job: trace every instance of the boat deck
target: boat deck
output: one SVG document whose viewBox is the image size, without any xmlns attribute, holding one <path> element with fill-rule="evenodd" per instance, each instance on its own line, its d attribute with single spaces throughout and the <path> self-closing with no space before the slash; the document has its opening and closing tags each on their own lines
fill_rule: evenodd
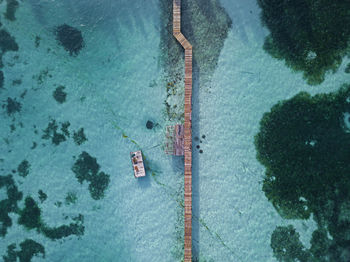
<svg viewBox="0 0 350 262">
<path fill-rule="evenodd" d="M 135 152 L 131 152 L 130 154 L 132 162 L 134 172 L 134 176 L 137 178 L 146 176 L 146 174 L 145 170 L 142 156 L 142 152 L 141 151 L 137 151 Z"/>
</svg>

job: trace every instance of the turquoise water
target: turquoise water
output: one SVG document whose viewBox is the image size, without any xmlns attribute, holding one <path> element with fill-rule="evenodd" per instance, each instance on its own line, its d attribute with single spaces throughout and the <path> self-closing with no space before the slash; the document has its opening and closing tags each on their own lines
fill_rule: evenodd
<svg viewBox="0 0 350 262">
<path fill-rule="evenodd" d="M 144 0 L 126 1 L 47 1 L 32 0 L 19 3 L 14 22 L 1 16 L 2 26 L 14 37 L 19 47 L 18 52 L 8 51 L 3 56 L 4 87 L 0 89 L 2 107 L 1 114 L 0 166 L 1 176 L 12 175 L 13 183 L 23 195 L 9 215 L 12 221 L 1 241 L 0 254 L 6 255 L 10 244 L 16 244 L 15 252 L 21 252 L 20 244 L 27 239 L 32 239 L 44 248 L 45 252 L 38 252 L 30 261 L 181 261 L 183 244 L 183 158 L 166 156 L 163 151 L 165 126 L 182 121 L 183 71 L 182 51 L 167 31 L 169 1 Z M 261 191 L 266 168 L 257 161 L 254 137 L 259 131 L 259 123 L 264 113 L 280 100 L 289 99 L 302 90 L 313 94 L 335 91 L 349 79 L 344 70 L 349 59 L 345 58 L 335 74 L 327 73 L 325 81 L 317 86 L 309 86 L 300 73 L 293 73 L 283 61 L 274 59 L 262 49 L 268 29 L 262 26 L 259 16 L 261 11 L 255 0 L 235 1 L 211 1 L 211 7 L 202 1 L 185 1 L 184 29 L 193 45 L 195 54 L 193 104 L 193 245 L 195 258 L 199 261 L 277 261 L 270 245 L 271 236 L 276 227 L 292 224 L 300 234 L 300 241 L 309 249 L 311 236 L 317 225 L 311 216 L 308 220 L 283 219 Z M 85 46 L 75 55 L 70 55 L 56 39 L 55 30 L 64 23 L 81 31 Z M 31 228 L 18 222 L 25 209 L 25 198 L 31 196 L 41 211 L 40 222 Z M 147 178 L 134 179 L 128 152 L 140 149 L 144 152 L 147 168 Z M 83 168 L 91 167 L 92 176 L 86 175 L 80 184 L 74 168 L 84 152 L 96 160 L 99 166 L 97 173 L 92 171 L 93 159 Z M 46 229 L 76 224 L 55 238 Z M 8 97 L 22 104 L 18 112 L 8 112 Z M 53 94 L 61 85 L 66 96 L 61 104 Z M 101 178 L 101 172 L 109 177 L 105 188 L 99 179 L 94 185 L 93 179 Z M 28 161 L 28 174 L 17 169 L 24 159 Z M 49 139 L 45 139 L 45 130 L 51 122 L 57 124 L 56 132 L 51 124 Z M 6 185 L 0 188 L 0 200 L 7 199 Z M 0 1 L 1 14 L 6 11 L 6 1 Z M 82 127 L 86 140 L 79 140 L 78 132 Z M 147 120 L 154 123 L 153 129 L 146 128 Z M 47 199 L 40 199 L 39 189 L 47 195 Z M 56 145 L 55 135 L 62 140 Z M 64 127 L 68 120 L 68 134 Z M 212 40 L 208 32 L 216 35 Z"/>
</svg>

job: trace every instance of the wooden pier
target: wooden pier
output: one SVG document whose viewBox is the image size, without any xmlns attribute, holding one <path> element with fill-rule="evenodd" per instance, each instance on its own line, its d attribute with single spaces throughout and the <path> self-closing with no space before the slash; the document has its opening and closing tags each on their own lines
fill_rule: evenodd
<svg viewBox="0 0 350 262">
<path fill-rule="evenodd" d="M 192 134 L 191 121 L 192 107 L 191 103 L 192 93 L 192 46 L 181 32 L 181 0 L 173 0 L 173 35 L 185 50 L 185 88 L 184 109 L 185 113 L 184 118 L 184 262 L 192 262 Z"/>
</svg>

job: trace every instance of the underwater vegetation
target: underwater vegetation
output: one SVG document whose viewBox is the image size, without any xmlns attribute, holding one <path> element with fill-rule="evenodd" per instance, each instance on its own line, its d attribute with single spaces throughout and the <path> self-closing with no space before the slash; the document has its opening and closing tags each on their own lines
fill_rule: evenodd
<svg viewBox="0 0 350 262">
<path fill-rule="evenodd" d="M 44 234 L 48 238 L 52 240 L 60 239 L 71 235 L 75 235 L 80 236 L 84 234 L 84 227 L 83 225 L 84 219 L 83 215 L 80 214 L 76 217 L 72 219 L 76 222 L 73 222 L 68 225 L 63 225 L 56 227 L 50 227 L 46 225 L 43 221 L 41 214 L 41 210 L 38 205 L 33 198 L 28 196 L 25 200 L 25 207 L 19 211 L 19 216 L 18 223 L 23 226 L 30 230 L 35 229 L 40 233 Z"/>
<path fill-rule="evenodd" d="M 40 45 L 41 37 L 37 35 L 35 38 L 34 44 L 35 42 L 35 46 L 37 49 Z"/>
<path fill-rule="evenodd" d="M 17 9 L 19 5 L 18 1 L 14 0 L 6 0 L 7 4 L 5 15 L 5 18 L 11 21 L 12 21 L 16 20 L 15 15 Z"/>
<path fill-rule="evenodd" d="M 22 106 L 21 103 L 16 100 L 16 98 L 12 99 L 13 98 L 8 97 L 6 103 L 2 105 L 2 108 L 5 108 L 8 115 L 9 116 L 10 116 L 21 111 Z"/>
<path fill-rule="evenodd" d="M 43 203 L 47 198 L 47 194 L 40 189 L 38 192 L 40 202 Z"/>
<path fill-rule="evenodd" d="M 43 130 L 43 132 L 42 139 L 49 140 L 56 146 L 65 141 L 66 141 L 70 134 L 69 133 L 68 128 L 70 125 L 70 123 L 68 121 L 63 123 L 59 123 L 57 124 L 55 119 L 52 119 L 48 124 L 47 128 Z M 60 127 L 61 132 L 62 133 L 58 132 L 59 124 L 61 124 L 61 129 Z"/>
<path fill-rule="evenodd" d="M 0 89 L 2 89 L 4 85 L 4 75 L 2 71 L 0 71 Z"/>
<path fill-rule="evenodd" d="M 0 190 L 5 193 L 0 201 L 0 237 L 6 240 L 5 238 L 9 228 L 14 224 L 14 219 L 17 220 L 18 225 L 22 225 L 27 231 L 34 231 L 53 241 L 58 240 L 73 235 L 80 236 L 84 235 L 85 228 L 84 225 L 84 217 L 81 213 L 74 217 L 71 217 L 72 221 L 70 223 L 52 227 L 46 223 L 42 215 L 42 211 L 38 203 L 34 198 L 28 195 L 24 200 L 23 206 L 18 204 L 22 202 L 23 194 L 24 193 L 20 192 L 12 175 L 8 175 L 4 176 L 0 176 Z M 3 261 L 18 261 L 29 262 L 33 257 L 41 254 L 43 258 L 45 254 L 44 246 L 30 239 L 27 239 L 20 243 L 19 246 L 20 250 L 17 249 L 15 243 L 9 245 L 7 249 L 7 254 L 3 256 Z M 27 160 L 23 160 L 16 169 L 18 170 L 13 169 L 12 172 L 17 173 L 19 177 L 26 178 L 29 173 L 30 164 Z M 38 192 L 38 198 L 42 204 L 47 198 L 47 195 L 40 189 Z M 73 195 L 68 195 L 66 201 L 73 203 L 77 200 L 77 197 Z M 67 215 L 65 219 L 69 218 Z"/>
<path fill-rule="evenodd" d="M 0 58 L 0 68 L 3 68 L 2 57 L 6 52 L 11 51 L 18 51 L 19 48 L 17 42 L 16 44 L 15 38 L 10 35 L 5 29 L 1 29 L 0 32 L 0 47 L 1 51 Z"/>
<path fill-rule="evenodd" d="M 57 87 L 53 93 L 53 96 L 56 101 L 61 104 L 65 102 L 66 100 L 67 93 L 65 92 L 64 91 L 65 87 L 64 86 L 60 86 L 58 87 Z"/>
<path fill-rule="evenodd" d="M 61 122 L 57 123 L 55 119 L 51 119 L 47 126 L 43 131 L 42 139 L 47 140 L 51 140 L 52 143 L 57 146 L 61 143 L 67 141 L 67 140 L 70 136 L 70 130 L 69 132 L 70 123 L 69 121 Z M 84 128 L 81 128 L 77 130 L 79 131 L 74 131 L 73 136 L 72 136 L 74 141 L 76 145 L 80 145 L 87 141 L 88 140 L 84 132 Z"/>
<path fill-rule="evenodd" d="M 350 9 L 350 2 L 347 0 L 319 0 L 307 1 L 303 0 L 287 1 L 265 0 L 258 0 L 258 3 L 262 10 L 261 17 L 262 23 L 270 30 L 270 34 L 265 38 L 264 49 L 273 57 L 281 60 L 285 60 L 286 65 L 296 71 L 302 71 L 304 77 L 310 85 L 316 85 L 324 82 L 326 72 L 335 72 L 341 64 L 343 57 L 349 53 L 350 23 L 350 17 L 348 13 Z"/>
<path fill-rule="evenodd" d="M 40 253 L 44 259 L 45 255 L 45 250 L 43 246 L 35 241 L 30 239 L 26 239 L 26 240 L 20 243 L 19 245 L 21 249 L 20 251 L 16 251 L 16 244 L 14 243 L 8 246 L 7 249 L 7 255 L 3 256 L 4 262 L 14 262 L 18 261 L 17 258 L 19 258 L 19 262 L 30 262 L 33 257 L 39 255 Z"/>
<path fill-rule="evenodd" d="M 300 235 L 291 225 L 284 227 L 277 227 L 273 233 L 271 237 L 271 246 L 273 250 L 275 257 L 280 261 L 309 261 L 310 255 L 305 249 L 303 245 L 299 239 Z"/>
<path fill-rule="evenodd" d="M 27 196 L 24 201 L 24 206 L 21 210 L 18 205 L 18 202 L 22 200 L 23 194 L 18 189 L 12 175 L 5 176 L 0 176 L 0 189 L 5 188 L 7 198 L 2 199 L 0 202 L 0 235 L 3 239 L 7 233 L 7 229 L 12 226 L 13 222 L 11 217 L 8 215 L 11 213 L 18 215 L 18 224 L 23 226 L 28 230 L 35 230 L 37 232 L 54 241 L 60 239 L 73 235 L 80 236 L 84 234 L 84 218 L 82 214 L 72 218 L 73 222 L 67 225 L 62 225 L 55 227 L 51 227 L 47 225 L 42 217 L 42 212 L 38 204 L 31 196 Z M 21 250 L 17 251 L 16 248 L 16 244 L 10 244 L 7 249 L 7 255 L 2 256 L 4 261 L 13 261 L 28 262 L 35 256 L 41 254 L 44 258 L 45 254 L 44 246 L 30 239 L 27 239 L 19 244 Z M 39 198 L 42 203 L 48 196 L 41 190 L 39 190 Z"/>
<path fill-rule="evenodd" d="M 19 165 L 17 169 L 17 171 L 20 176 L 25 177 L 29 174 L 30 165 L 28 161 L 27 160 L 23 160 Z"/>
<path fill-rule="evenodd" d="M 53 77 L 51 73 L 50 73 L 48 68 L 46 68 L 42 70 L 37 75 L 33 75 L 32 78 L 36 80 L 38 84 L 38 85 L 42 85 L 47 79 L 48 77 L 51 78 Z"/>
<path fill-rule="evenodd" d="M 99 172 L 101 166 L 97 162 L 96 158 L 93 157 L 86 152 L 84 150 L 79 156 L 72 168 L 72 170 L 75 174 L 76 177 L 81 184 L 86 180 L 89 184 L 88 189 L 89 189 L 91 197 L 96 200 L 103 198 L 110 181 L 109 175 L 103 172 Z"/>
<path fill-rule="evenodd" d="M 56 39 L 59 43 L 59 44 L 63 46 L 65 50 L 69 52 L 69 54 L 74 56 L 78 55 L 80 51 L 84 46 L 85 45 L 81 31 L 73 27 L 66 24 L 64 24 L 55 28 Z"/>
<path fill-rule="evenodd" d="M 7 198 L 0 201 L 0 236 L 3 237 L 5 236 L 7 232 L 7 228 L 11 227 L 12 225 L 12 220 L 9 216 L 9 213 L 16 212 L 20 211 L 19 210 L 17 203 L 19 201 L 22 199 L 23 195 L 20 191 L 19 193 L 17 186 L 16 186 L 12 176 L 10 175 L 6 175 L 8 176 L 0 176 L 0 189 L 5 188 L 6 190 Z"/>
<path fill-rule="evenodd" d="M 283 218 L 288 219 L 314 219 L 318 228 L 313 234 L 310 249 L 304 249 L 299 240 L 299 235 L 291 226 L 285 227 L 277 227 L 272 235 L 271 242 L 275 257 L 282 261 L 323 261 L 334 261 L 343 262 L 350 261 L 350 152 L 349 148 L 350 140 L 350 85 L 345 85 L 337 92 L 312 96 L 305 92 L 300 93 L 290 99 L 281 101 L 272 107 L 270 112 L 265 113 L 260 123 L 260 129 L 255 138 L 255 144 L 257 152 L 257 159 L 265 166 L 266 171 L 262 189 L 268 199 Z"/>
<path fill-rule="evenodd" d="M 9 214 L 12 213 L 19 215 L 18 224 L 23 226 L 29 230 L 36 229 L 37 232 L 43 234 L 48 238 L 54 240 L 69 236 L 70 235 L 75 235 L 79 236 L 84 234 L 84 225 L 83 227 L 84 217 L 80 214 L 72 220 L 75 222 L 73 222 L 68 225 L 63 225 L 56 227 L 48 227 L 43 220 L 41 210 L 38 204 L 31 196 L 27 196 L 24 201 L 24 205 L 23 209 L 18 207 L 18 202 L 22 200 L 23 193 L 19 191 L 11 174 L 6 176 L 0 176 L 0 189 L 5 187 L 7 198 L 2 199 L 0 202 L 0 236 L 4 238 L 7 233 L 7 228 L 12 227 L 12 220 Z M 48 196 L 41 190 L 39 190 L 39 198 L 42 203 Z M 29 166 L 28 162 L 25 166 Z M 21 163 L 25 163 L 25 159 L 24 161 Z"/>
<path fill-rule="evenodd" d="M 65 200 L 65 204 L 67 205 L 74 204 L 76 203 L 78 198 L 77 199 L 77 195 L 73 192 L 68 192 L 66 197 Z"/>
<path fill-rule="evenodd" d="M 84 215 L 80 214 L 72 219 L 76 222 L 73 222 L 68 225 L 62 225 L 57 227 L 53 227 L 43 226 L 41 229 L 44 235 L 52 240 L 57 240 L 71 235 L 82 236 L 84 233 L 85 228 L 83 225 L 84 219 Z"/>
<path fill-rule="evenodd" d="M 345 69 L 345 73 L 346 73 L 350 74 L 350 63 L 348 63 Z"/>
<path fill-rule="evenodd" d="M 29 229 L 40 228 L 42 223 L 41 220 L 41 211 L 34 199 L 31 197 L 26 197 L 25 202 L 25 207 L 20 212 L 20 216 L 18 222 L 19 224 L 24 226 Z"/>
<path fill-rule="evenodd" d="M 84 130 L 84 128 L 80 128 L 77 132 L 74 131 L 73 135 L 73 139 L 76 145 L 80 145 L 87 141 L 88 140 L 85 135 Z"/>
</svg>

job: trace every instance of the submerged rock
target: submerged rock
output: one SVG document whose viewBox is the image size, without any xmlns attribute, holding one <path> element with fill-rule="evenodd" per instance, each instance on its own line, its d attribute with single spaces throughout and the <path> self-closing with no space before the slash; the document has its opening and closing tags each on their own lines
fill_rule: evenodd
<svg viewBox="0 0 350 262">
<path fill-rule="evenodd" d="M 153 129 L 154 125 L 154 123 L 152 121 L 148 120 L 146 124 L 146 128 L 149 129 Z"/>
<path fill-rule="evenodd" d="M 70 53 L 70 55 L 78 55 L 80 51 L 84 46 L 84 42 L 81 31 L 73 27 L 66 24 L 65 24 L 58 26 L 55 31 L 56 39 L 64 48 L 64 49 Z"/>
</svg>

